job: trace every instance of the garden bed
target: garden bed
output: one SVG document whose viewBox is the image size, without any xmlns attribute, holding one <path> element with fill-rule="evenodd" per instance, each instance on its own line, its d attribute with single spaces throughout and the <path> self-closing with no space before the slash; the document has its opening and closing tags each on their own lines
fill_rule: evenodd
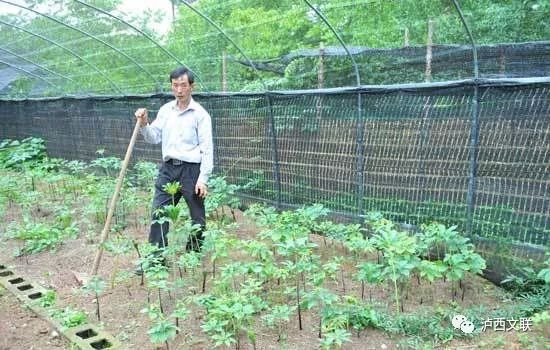
<svg viewBox="0 0 550 350">
<path fill-rule="evenodd" d="M 399 226 L 375 213 L 369 214 L 364 225 L 344 225 L 326 221 L 327 209 L 317 205 L 280 213 L 260 205 L 252 205 L 244 212 L 239 211 L 238 186 L 227 184 L 222 177 L 213 179 L 207 204 L 209 217 L 205 243 L 201 253 L 185 252 L 185 243 L 192 231 L 184 206 L 168 206 L 165 210 L 167 220 L 171 220 L 170 247 L 165 253 L 167 268 L 153 262 L 147 243 L 150 194 L 148 190 L 154 178 L 154 165 L 138 163 L 125 185 L 97 276 L 81 287 L 74 273 L 91 272 L 108 201 L 112 192 L 118 160 L 100 158 L 90 165 L 59 160 L 42 160 L 24 171 L 0 170 L 1 193 L 0 264 L 13 269 L 51 291 L 44 312 L 68 328 L 90 321 L 131 349 L 208 349 L 217 347 L 232 349 L 325 349 L 464 348 L 543 349 L 548 340 L 549 326 L 547 284 L 542 283 L 544 271 L 522 280 L 531 292 L 522 297 L 499 288 L 479 276 L 486 265 L 472 244 L 452 227 L 430 223 L 414 234 L 400 231 Z M 36 335 L 23 327 L 15 326 L 9 329 L 13 349 L 28 348 Z M 475 326 L 473 332 L 454 327 L 452 319 L 463 314 Z M 501 331 L 496 327 L 481 328 L 491 320 L 518 321 L 513 328 Z M 2 295 L 2 307 L 10 314 L 14 304 Z M 133 274 L 138 262 L 145 268 L 144 279 Z M 31 324 L 32 316 L 23 315 L 20 322 Z M 37 338 L 37 348 L 44 348 Z"/>
</svg>

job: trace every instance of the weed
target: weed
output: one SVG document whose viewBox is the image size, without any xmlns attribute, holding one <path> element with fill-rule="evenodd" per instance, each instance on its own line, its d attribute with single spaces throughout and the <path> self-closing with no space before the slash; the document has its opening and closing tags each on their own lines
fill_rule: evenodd
<svg viewBox="0 0 550 350">
<path fill-rule="evenodd" d="M 65 309 L 61 310 L 53 310 L 51 313 L 51 317 L 59 321 L 62 327 L 66 328 L 70 328 L 78 326 L 87 323 L 87 317 L 85 313 L 81 311 L 74 310 L 70 307 L 66 307 Z"/>
<path fill-rule="evenodd" d="M 62 227 L 64 223 L 45 224 L 41 223 L 29 223 L 14 230 L 8 233 L 9 237 L 22 240 L 24 241 L 24 245 L 16 254 L 16 256 L 21 256 L 27 254 L 34 254 L 48 249 L 52 249 L 63 243 L 64 239 L 76 236 L 78 229 L 74 224 L 67 227 Z"/>
<path fill-rule="evenodd" d="M 56 298 L 57 296 L 55 290 L 47 290 L 45 294 L 40 298 L 37 301 L 38 305 L 44 308 L 48 308 L 54 306 L 56 302 Z"/>
</svg>

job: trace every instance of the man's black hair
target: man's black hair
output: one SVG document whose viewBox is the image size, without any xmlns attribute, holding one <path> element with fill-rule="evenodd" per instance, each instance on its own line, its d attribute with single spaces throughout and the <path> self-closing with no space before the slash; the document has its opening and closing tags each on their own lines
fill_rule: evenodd
<svg viewBox="0 0 550 350">
<path fill-rule="evenodd" d="M 186 67 L 182 66 L 177 68 L 170 73 L 170 81 L 171 83 L 173 79 L 177 79 L 187 74 L 189 83 L 192 84 L 194 83 L 194 74 Z"/>
</svg>

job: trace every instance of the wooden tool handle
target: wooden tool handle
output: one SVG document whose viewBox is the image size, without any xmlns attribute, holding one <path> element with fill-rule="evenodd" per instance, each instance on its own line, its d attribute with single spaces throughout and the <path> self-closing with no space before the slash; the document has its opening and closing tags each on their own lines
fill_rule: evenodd
<svg viewBox="0 0 550 350">
<path fill-rule="evenodd" d="M 98 267 L 102 256 L 104 243 L 107 239 L 113 214 L 115 209 L 116 205 L 122 186 L 126 171 L 137 137 L 140 127 L 140 123 L 138 119 L 134 128 L 132 136 L 123 161 L 117 181 L 114 193 L 113 193 L 101 237 L 100 243 L 95 257 L 91 274 L 92 276 L 97 274 Z"/>
</svg>

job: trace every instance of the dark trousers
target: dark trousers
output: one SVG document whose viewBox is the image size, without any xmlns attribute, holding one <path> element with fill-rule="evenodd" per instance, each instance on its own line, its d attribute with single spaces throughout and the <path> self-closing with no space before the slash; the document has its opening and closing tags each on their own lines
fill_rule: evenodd
<svg viewBox="0 0 550 350">
<path fill-rule="evenodd" d="M 195 187 L 200 171 L 200 163 L 179 162 L 174 165 L 172 160 L 168 162 L 163 162 L 159 170 L 158 177 L 155 184 L 155 191 L 152 208 L 154 213 L 152 215 L 153 221 L 150 232 L 149 239 L 150 244 L 156 245 L 160 248 L 166 247 L 168 243 L 167 235 L 169 228 L 168 222 L 161 224 L 153 222 L 159 218 L 156 210 L 172 203 L 172 196 L 163 190 L 163 186 L 168 183 L 176 181 L 180 183 L 181 187 L 180 191 L 174 195 L 174 203 L 177 204 L 183 196 L 185 200 L 190 212 L 192 223 L 200 225 L 201 229 L 194 236 L 190 237 L 187 247 L 189 249 L 198 250 L 202 242 L 202 235 L 205 225 L 205 211 L 204 200 L 195 193 Z"/>
</svg>

